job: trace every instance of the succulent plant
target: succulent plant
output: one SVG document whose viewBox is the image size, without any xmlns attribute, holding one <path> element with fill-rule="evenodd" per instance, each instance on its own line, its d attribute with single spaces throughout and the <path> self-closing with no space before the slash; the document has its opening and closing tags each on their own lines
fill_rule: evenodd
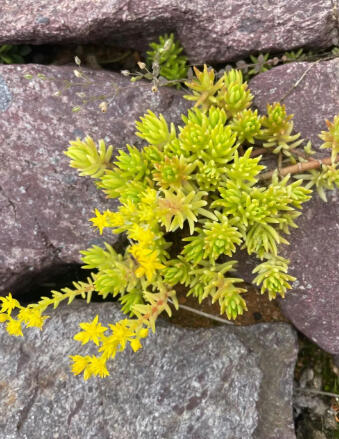
<svg viewBox="0 0 339 439">
<path fill-rule="evenodd" d="M 10 45 L 4 44 L 6 45 L 0 45 L 0 64 L 18 64 L 25 63 L 25 56 L 26 56 L 31 52 L 31 48 L 28 46 Z"/>
<path fill-rule="evenodd" d="M 151 66 L 155 64 L 154 68 L 159 70 L 160 75 L 169 80 L 177 80 L 186 78 L 188 69 L 187 57 L 182 54 L 183 48 L 178 41 L 175 41 L 174 34 L 160 36 L 158 42 L 153 42 L 149 44 L 151 49 L 147 53 L 147 63 Z"/>
<path fill-rule="evenodd" d="M 249 108 L 253 99 L 240 71 L 229 71 L 216 81 L 213 71 L 204 66 L 202 72 L 195 68 L 196 77 L 185 84 L 191 92 L 187 97 L 195 106 L 182 117 L 182 124 L 177 127 L 150 111 L 136 122 L 137 135 L 144 143 L 142 150 L 130 145 L 112 158 L 113 148 L 100 139 L 98 146 L 90 137 L 73 140 L 65 153 L 71 160 L 70 165 L 78 170 L 81 175 L 90 176 L 109 198 L 118 198 L 120 203 L 118 210 L 96 211 L 90 222 L 101 234 L 106 227 L 115 234 L 125 233 L 129 244 L 122 255 L 106 244 L 105 249 L 95 245 L 82 252 L 83 268 L 91 271 L 87 281 L 74 283 L 74 287 L 52 292 L 52 297 L 24 307 L 10 295 L 1 299 L 0 319 L 11 335 L 22 335 L 22 325 L 42 327 L 46 317 L 42 314 L 49 305 L 57 306 L 63 300 L 70 302 L 78 295 L 90 301 L 93 291 L 104 297 L 117 296 L 129 318 L 103 328 L 96 315 L 93 321 L 80 323 L 81 331 L 73 337 L 84 345 L 91 340 L 99 348 L 96 356 L 74 355 L 72 369 L 75 374 L 83 373 L 85 380 L 93 375 L 104 377 L 109 374 L 105 363 L 129 345 L 135 352 L 142 347 L 142 340 L 150 330 L 154 331 L 157 317 L 163 312 L 171 313 L 171 306 L 179 307 L 175 289 L 182 287 L 200 302 L 207 298 L 219 304 L 221 313 L 225 313 L 228 319 L 235 319 L 247 310 L 244 283 L 236 273 L 236 250 L 240 248 L 257 257 L 259 263 L 253 271 L 255 284 L 272 300 L 278 295 L 283 297 L 295 278 L 288 274 L 288 260 L 279 256 L 280 246 L 288 243 L 285 236 L 295 224 L 303 204 L 310 199 L 311 186 L 333 189 L 339 186 L 339 172 L 334 163 L 337 159 L 339 114 L 333 122 L 327 122 L 328 130 L 319 136 L 324 140 L 323 148 L 332 148 L 332 158 L 309 162 L 303 155 L 312 153 L 310 143 L 306 146 L 301 159 L 295 152 L 302 143 L 299 134 L 293 134 L 292 115 L 287 115 L 285 107 L 277 102 L 267 106 L 267 115 L 262 116 Z M 261 155 L 256 154 L 258 146 L 262 153 L 280 154 L 280 164 L 300 161 L 289 173 L 305 172 L 295 181 L 284 175 L 284 169 L 265 171 Z M 12 316 L 13 309 L 18 311 L 17 317 Z"/>
</svg>

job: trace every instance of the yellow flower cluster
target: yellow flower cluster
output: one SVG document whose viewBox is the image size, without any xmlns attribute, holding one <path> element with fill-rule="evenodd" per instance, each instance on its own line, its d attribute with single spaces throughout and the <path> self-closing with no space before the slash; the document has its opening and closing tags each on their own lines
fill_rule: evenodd
<svg viewBox="0 0 339 439">
<path fill-rule="evenodd" d="M 68 305 L 72 302 L 76 296 L 81 296 L 84 300 L 86 297 L 88 302 L 92 293 L 95 289 L 94 284 L 94 276 L 92 280 L 89 276 L 87 282 L 73 282 L 74 288 L 75 289 L 67 288 L 62 289 L 61 292 L 56 291 L 52 291 L 52 297 L 42 297 L 38 303 L 28 305 L 24 308 L 17 299 L 13 298 L 10 292 L 7 297 L 0 297 L 0 301 L 2 304 L 0 310 L 0 323 L 5 323 L 7 332 L 11 335 L 16 336 L 23 336 L 22 327 L 23 323 L 27 327 L 34 327 L 42 329 L 44 323 L 49 316 L 42 315 L 48 306 L 57 307 L 61 301 L 68 300 Z M 16 313 L 15 319 L 12 315 L 14 309 Z"/>
<path fill-rule="evenodd" d="M 114 325 L 110 324 L 111 334 L 107 336 L 103 334 L 109 329 L 101 325 L 98 321 L 98 315 L 89 323 L 79 323 L 82 330 L 74 336 L 74 339 L 84 344 L 91 341 L 98 346 L 98 351 L 102 355 L 84 356 L 78 355 L 70 356 L 73 362 L 72 367 L 72 372 L 77 375 L 83 372 L 84 379 L 86 380 L 92 376 L 98 376 L 102 378 L 109 375 L 106 365 L 107 360 L 114 358 L 117 352 L 124 351 L 128 342 L 134 352 L 138 351 L 142 346 L 140 339 L 148 336 L 148 329 L 142 327 L 143 323 L 139 320 L 126 319 L 119 322 Z"/>
<path fill-rule="evenodd" d="M 156 271 L 166 267 L 160 263 L 159 258 L 159 254 L 158 250 L 153 250 L 143 247 L 143 243 L 132 245 L 129 249 L 129 251 L 139 264 L 139 267 L 137 268 L 135 273 L 138 278 L 140 278 L 145 275 L 148 281 L 151 282 L 155 275 Z"/>
<path fill-rule="evenodd" d="M 96 227 L 100 230 L 99 231 L 101 235 L 103 233 L 103 229 L 107 227 L 118 227 L 123 225 L 124 223 L 124 219 L 122 215 L 121 214 L 117 216 L 117 214 L 112 212 L 109 210 L 104 211 L 102 215 L 98 209 L 95 209 L 95 215 L 97 215 L 89 220 L 94 224 L 92 225 Z"/>
<path fill-rule="evenodd" d="M 32 306 L 24 307 L 20 305 L 19 301 L 13 298 L 11 292 L 5 297 L 0 297 L 2 304 L 0 311 L 0 323 L 6 323 L 6 329 L 9 334 L 15 336 L 23 336 L 22 329 L 22 324 L 24 324 L 28 327 L 36 327 L 41 329 L 45 321 L 49 316 L 42 316 L 42 312 L 39 308 Z M 12 317 L 12 311 L 16 309 L 19 310 L 15 318 Z"/>
<path fill-rule="evenodd" d="M 178 304 L 175 291 L 162 284 L 157 285 L 159 293 L 144 292 L 144 299 L 149 303 L 145 305 L 136 304 L 133 308 L 137 317 L 136 319 L 125 319 L 120 321 L 113 325 L 108 325 L 111 331 L 111 335 L 104 335 L 108 328 L 101 325 L 97 315 L 92 322 L 84 323 L 80 323 L 81 331 L 73 337 L 83 345 L 91 341 L 98 346 L 98 356 L 88 356 L 75 355 L 70 357 L 73 362 L 72 367 L 72 372 L 77 375 L 83 372 L 84 379 L 86 380 L 92 376 L 98 376 L 102 378 L 109 375 L 106 364 L 109 359 L 114 359 L 117 353 L 123 351 L 129 344 L 134 352 L 142 348 L 141 339 L 147 337 L 150 328 L 155 333 L 155 322 L 160 313 L 166 311 L 171 317 L 171 310 L 168 303 L 168 299 L 171 299 L 177 310 Z"/>
<path fill-rule="evenodd" d="M 154 241 L 156 237 L 153 231 L 150 230 L 143 227 L 138 224 L 133 224 L 130 228 L 129 233 L 129 237 L 134 240 L 139 242 L 146 246 L 151 245 Z"/>
<path fill-rule="evenodd" d="M 156 247 L 157 234 L 152 231 L 148 225 L 143 226 L 137 223 L 133 223 L 127 226 L 129 227 L 127 231 L 129 239 L 137 242 L 137 244 L 131 245 L 128 250 L 130 254 L 134 257 L 138 264 L 135 274 L 138 278 L 146 277 L 148 282 L 151 282 L 155 277 L 156 271 L 166 267 L 160 262 L 159 251 Z M 118 228 L 122 227 L 126 221 L 126 218 L 136 214 L 134 204 L 133 208 L 127 203 L 120 209 L 124 212 L 112 212 L 108 210 L 101 214 L 96 208 L 95 211 L 96 216 L 90 219 L 94 226 L 99 229 L 101 235 L 105 227 Z M 153 191 L 145 193 L 144 197 L 146 204 L 154 203 L 154 196 Z"/>
</svg>

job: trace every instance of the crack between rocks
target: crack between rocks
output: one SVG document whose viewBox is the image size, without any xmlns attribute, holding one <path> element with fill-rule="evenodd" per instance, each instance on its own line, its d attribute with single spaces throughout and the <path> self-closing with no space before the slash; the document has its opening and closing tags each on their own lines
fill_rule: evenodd
<svg viewBox="0 0 339 439">
<path fill-rule="evenodd" d="M 60 260 L 59 254 L 61 249 L 57 247 L 52 243 L 47 234 L 43 229 L 36 217 L 35 219 L 35 223 L 37 228 L 38 234 L 39 234 L 42 241 L 49 254 L 51 255 L 53 259 Z"/>
<path fill-rule="evenodd" d="M 5 198 L 12 209 L 13 209 L 15 221 L 16 219 L 17 221 L 16 210 L 15 204 L 12 201 L 7 195 L 2 186 L 0 184 L 0 193 L 2 193 Z"/>
<path fill-rule="evenodd" d="M 20 355 L 17 363 L 17 367 L 16 374 L 19 375 L 24 367 L 24 365 L 28 362 L 30 357 L 29 354 L 26 353 L 24 349 L 25 344 L 22 342 L 20 345 L 19 349 Z"/>
<path fill-rule="evenodd" d="M 27 419 L 30 411 L 36 399 L 38 392 L 39 389 L 37 383 L 37 376 L 35 376 L 35 385 L 32 397 L 30 399 L 24 408 L 22 409 L 19 420 L 17 424 L 16 428 L 18 432 L 22 429 L 23 425 Z"/>
<path fill-rule="evenodd" d="M 69 426 L 71 422 L 73 417 L 79 412 L 82 407 L 84 402 L 84 398 L 79 399 L 81 400 L 76 401 L 76 403 L 75 407 L 70 413 L 67 420 L 67 425 Z"/>
</svg>

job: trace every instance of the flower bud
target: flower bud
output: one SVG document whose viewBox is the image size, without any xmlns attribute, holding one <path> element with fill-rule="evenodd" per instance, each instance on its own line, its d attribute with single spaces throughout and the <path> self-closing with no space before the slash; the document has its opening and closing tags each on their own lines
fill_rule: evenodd
<svg viewBox="0 0 339 439">
<path fill-rule="evenodd" d="M 142 70 L 146 69 L 146 64 L 143 62 L 138 61 L 140 62 L 137 63 L 139 68 Z"/>
</svg>

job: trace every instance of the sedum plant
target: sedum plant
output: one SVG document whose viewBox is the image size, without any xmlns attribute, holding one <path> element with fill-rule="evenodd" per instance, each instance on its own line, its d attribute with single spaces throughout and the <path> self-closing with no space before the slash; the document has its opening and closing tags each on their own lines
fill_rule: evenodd
<svg viewBox="0 0 339 439">
<path fill-rule="evenodd" d="M 187 57 L 182 54 L 183 48 L 179 42 L 174 39 L 174 34 L 166 34 L 161 36 L 160 35 L 158 42 L 154 42 L 150 43 L 150 49 L 147 53 L 147 62 L 149 66 L 159 70 L 159 74 L 163 77 L 169 80 L 176 80 L 183 79 L 187 77 L 188 68 Z"/>
<path fill-rule="evenodd" d="M 179 41 L 176 40 L 173 33 L 159 36 L 158 42 L 151 42 L 149 45 L 149 49 L 146 53 L 146 62 L 137 62 L 140 71 L 131 73 L 129 70 L 122 70 L 121 72 L 124 76 L 131 77 L 131 82 L 135 82 L 139 80 L 144 79 L 152 81 L 152 89 L 155 93 L 160 86 L 176 86 L 176 88 L 180 88 L 182 83 L 186 80 L 189 72 L 188 60 L 186 56 L 182 54 L 184 50 Z"/>
<path fill-rule="evenodd" d="M 266 72 L 275 66 L 292 62 L 313 62 L 322 59 L 331 59 L 337 57 L 339 54 L 339 47 L 333 47 L 330 51 L 326 50 L 316 54 L 311 51 L 304 52 L 301 48 L 295 51 L 287 51 L 279 55 L 274 55 L 267 52 L 258 54 L 257 56 L 251 54 L 247 60 L 242 59 L 236 62 L 235 67 L 240 70 L 241 70 L 245 78 L 248 79 L 260 73 Z M 229 63 L 224 69 L 229 70 L 233 68 Z"/>
<path fill-rule="evenodd" d="M 270 300 L 285 295 L 295 278 L 288 274 L 288 261 L 279 254 L 280 245 L 288 244 L 286 236 L 293 227 L 303 205 L 311 196 L 311 187 L 314 183 L 320 189 L 339 187 L 339 173 L 337 165 L 339 115 L 327 123 L 328 131 L 322 132 L 323 147 L 332 149 L 331 157 L 321 160 L 308 159 L 313 153 L 309 142 L 302 149 L 300 136 L 293 133 L 292 115 L 287 115 L 284 105 L 277 103 L 267 106 L 267 115 L 261 116 L 250 108 L 253 97 L 240 71 L 231 70 L 216 81 L 214 71 L 204 66 L 202 72 L 195 68 L 196 77 L 185 84 L 191 93 L 186 96 L 195 106 L 182 116 L 182 125 L 176 126 L 150 110 L 136 122 L 137 135 L 145 144 L 141 150 L 130 144 L 112 159 L 113 148 L 100 139 L 98 145 L 89 137 L 72 141 L 66 152 L 72 166 L 83 176 L 89 176 L 108 198 L 118 198 L 121 204 L 117 211 L 96 211 L 91 223 L 101 233 L 107 228 L 114 234 L 126 234 L 129 244 L 122 255 L 106 242 L 104 249 L 96 245 L 82 252 L 83 268 L 91 272 L 86 282 L 74 282 L 74 287 L 52 292 L 51 297 L 44 297 L 37 303 L 24 307 L 10 295 L 1 299 L 0 321 L 4 323 L 9 334 L 20 336 L 24 326 L 41 328 L 47 316 L 43 314 L 48 306 L 57 307 L 61 301 L 72 302 L 76 296 L 89 300 L 95 291 L 104 298 L 117 296 L 127 317 L 119 322 L 103 327 L 97 315 L 92 322 L 83 322 L 74 339 L 83 344 L 93 342 L 97 347 L 97 356 L 71 356 L 73 374 L 83 373 L 85 379 L 94 376 L 108 376 L 107 362 L 130 345 L 133 351 L 140 349 L 150 330 L 154 332 L 157 318 L 163 311 L 171 316 L 171 305 L 178 309 L 176 290 L 179 285 L 201 303 L 205 298 L 217 303 L 228 319 L 235 319 L 247 310 L 244 283 L 236 274 L 236 251 L 240 248 L 258 259 L 253 281 Z M 262 161 L 264 153 L 277 157 L 278 169 L 267 170 Z M 304 172 L 294 181 L 289 175 Z M 321 178 L 313 179 L 314 172 L 321 174 Z"/>
<path fill-rule="evenodd" d="M 31 53 L 31 49 L 29 46 L 21 45 L 23 46 L 15 45 L 11 45 L 3 44 L 5 45 L 0 45 L 0 64 L 20 64 L 25 62 L 25 56 L 26 56 Z"/>
</svg>

